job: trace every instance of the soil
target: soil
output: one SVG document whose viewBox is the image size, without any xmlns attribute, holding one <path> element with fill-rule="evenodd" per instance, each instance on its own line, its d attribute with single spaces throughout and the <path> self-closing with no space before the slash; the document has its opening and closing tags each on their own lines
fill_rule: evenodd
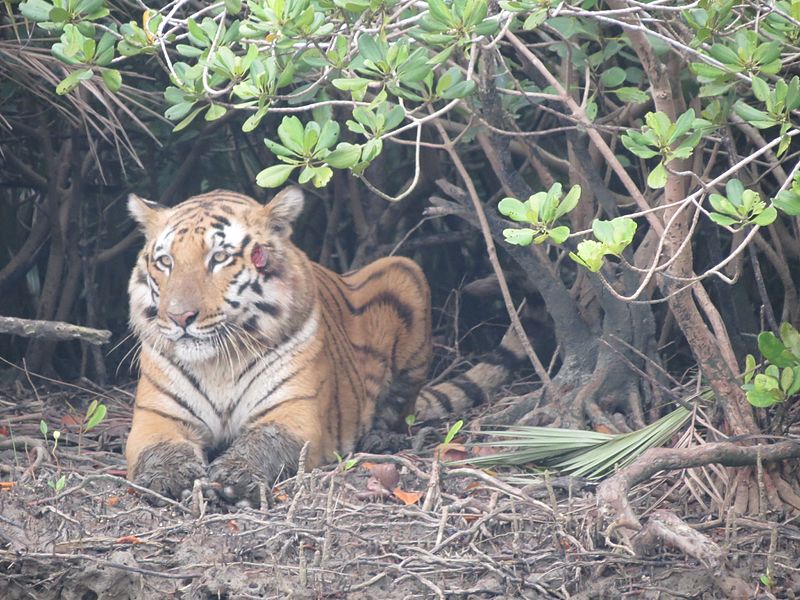
<svg viewBox="0 0 800 600">
<path fill-rule="evenodd" d="M 637 557 L 607 540 L 596 512 L 593 483 L 569 478 L 533 477 L 527 486 L 508 484 L 499 473 L 436 464 L 432 447 L 382 456 L 363 454 L 280 483 L 263 507 L 234 508 L 207 502 L 199 494 L 169 504 L 127 483 L 121 450 L 130 418 L 131 390 L 58 385 L 36 386 L 16 384 L 0 389 L 0 598 L 12 600 L 323 598 L 375 599 L 600 598 L 725 598 L 718 574 L 668 547 L 651 556 Z M 643 516 L 656 507 L 670 508 L 727 550 L 727 571 L 747 583 L 751 598 L 793 598 L 800 593 L 800 531 L 795 518 L 777 515 L 735 520 L 707 502 L 689 473 L 658 478 L 635 491 L 635 509 Z M 94 398 L 104 403 L 109 411 L 101 424 L 80 436 L 85 409 Z M 54 448 L 53 430 L 62 432 Z"/>
</svg>

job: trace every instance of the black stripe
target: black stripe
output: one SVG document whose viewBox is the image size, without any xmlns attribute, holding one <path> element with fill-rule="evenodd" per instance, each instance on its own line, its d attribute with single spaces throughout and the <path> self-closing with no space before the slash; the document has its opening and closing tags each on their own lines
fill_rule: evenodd
<svg viewBox="0 0 800 600">
<path fill-rule="evenodd" d="M 159 355 L 164 359 L 172 366 L 182 374 L 191 385 L 202 397 L 207 403 L 215 414 L 220 418 L 222 414 L 217 407 L 213 404 L 208 396 L 202 388 L 196 377 L 185 369 L 182 365 L 173 361 L 168 357 L 163 355 Z"/>
<path fill-rule="evenodd" d="M 257 301 L 254 305 L 257 309 L 273 317 L 278 317 L 281 313 L 280 309 L 277 305 L 264 301 Z"/>
<path fill-rule="evenodd" d="M 157 309 L 155 306 L 151 305 L 143 310 L 145 318 L 149 321 L 151 321 L 156 318 L 157 313 Z"/>
<path fill-rule="evenodd" d="M 167 419 L 184 424 L 193 428 L 197 426 L 190 421 L 177 416 L 172 414 L 167 413 L 163 411 L 138 404 L 135 404 L 135 409 L 139 411 L 149 412 L 155 414 L 163 418 Z"/>
<path fill-rule="evenodd" d="M 510 350 L 501 345 L 496 348 L 493 352 L 484 358 L 481 362 L 487 363 L 491 365 L 502 366 L 511 369 L 521 365 L 524 361 L 525 357 L 519 356 Z"/>
<path fill-rule="evenodd" d="M 295 336 L 301 328 L 305 325 L 306 321 L 300 324 L 292 331 L 288 333 L 284 341 L 270 351 L 267 356 L 258 356 L 249 363 L 243 372 L 239 374 L 238 379 L 241 381 L 246 374 L 252 369 L 258 365 L 263 366 L 252 377 L 239 397 L 244 398 L 253 384 L 263 373 L 267 369 L 288 354 L 287 350 L 283 346 L 287 345 Z M 266 357 L 272 358 L 267 363 L 263 362 Z"/>
<path fill-rule="evenodd" d="M 303 367 L 291 372 L 278 382 L 272 386 L 267 393 L 263 396 L 252 406 L 251 410 L 257 409 L 259 405 L 269 398 L 274 393 L 284 385 L 288 381 L 299 373 Z M 226 417 L 234 412 L 244 397 L 244 393 L 238 397 L 235 403 L 228 407 L 226 411 Z M 252 419 L 248 418 L 248 422 Z"/>
<path fill-rule="evenodd" d="M 277 405 L 269 407 L 258 412 L 248 418 L 245 425 L 249 425 L 261 419 L 271 412 L 287 403 L 296 401 L 311 400 L 317 397 L 317 396 L 313 394 L 311 395 L 293 397 L 283 401 Z"/>
<path fill-rule="evenodd" d="M 186 402 L 174 393 L 164 387 L 158 382 L 150 376 L 147 372 L 143 372 L 142 375 L 156 390 L 174 402 L 207 427 L 209 425 L 199 416 L 198 416 Z"/>
<path fill-rule="evenodd" d="M 487 398 L 485 391 L 477 384 L 465 376 L 462 375 L 454 378 L 448 382 L 461 390 L 470 401 L 472 406 L 476 406 L 485 402 Z"/>
<path fill-rule="evenodd" d="M 361 289 L 370 282 L 391 273 L 392 271 L 399 270 L 404 271 L 414 282 L 418 289 L 422 290 L 427 282 L 420 281 L 420 272 L 415 268 L 403 262 L 398 262 L 387 266 L 372 273 L 359 283 L 354 285 L 344 281 L 345 285 L 352 291 L 356 291 Z M 361 270 L 343 275 L 346 278 L 357 277 Z"/>
<path fill-rule="evenodd" d="M 448 413 L 452 413 L 453 407 L 450 399 L 448 395 L 434 388 L 429 388 L 423 391 L 428 393 L 436 399 L 444 409 Z"/>
<path fill-rule="evenodd" d="M 382 304 L 390 307 L 394 309 L 407 328 L 412 328 L 414 317 L 413 312 L 409 305 L 403 302 L 394 294 L 385 290 L 378 293 L 361 306 L 354 306 L 340 287 L 342 283 L 341 278 L 334 279 L 334 275 L 321 268 L 317 272 L 323 274 L 332 283 L 344 305 L 345 305 L 353 316 L 359 316 L 373 306 Z"/>
<path fill-rule="evenodd" d="M 351 344 L 354 350 L 378 361 L 380 361 L 388 364 L 389 358 L 384 354 L 374 347 L 369 345 L 365 345 Z"/>
<path fill-rule="evenodd" d="M 240 252 L 242 252 L 250 242 L 253 238 L 248 234 L 246 234 L 242 239 L 240 246 Z"/>
</svg>

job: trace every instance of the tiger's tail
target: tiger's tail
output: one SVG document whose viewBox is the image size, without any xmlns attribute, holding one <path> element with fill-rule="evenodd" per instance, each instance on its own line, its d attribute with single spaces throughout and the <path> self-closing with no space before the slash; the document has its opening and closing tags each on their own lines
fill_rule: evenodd
<svg viewBox="0 0 800 600">
<path fill-rule="evenodd" d="M 461 414 L 466 410 L 490 400 L 500 387 L 509 382 L 515 370 L 524 364 L 527 359 L 525 351 L 513 327 L 509 327 L 497 348 L 486 358 L 465 372 L 440 383 L 425 387 L 420 391 L 415 404 L 415 412 L 418 419 L 423 420 L 441 418 L 451 414 Z"/>
</svg>

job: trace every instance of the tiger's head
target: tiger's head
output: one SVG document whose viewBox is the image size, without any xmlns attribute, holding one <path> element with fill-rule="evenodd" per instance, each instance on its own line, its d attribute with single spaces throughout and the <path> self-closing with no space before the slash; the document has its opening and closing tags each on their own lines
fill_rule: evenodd
<svg viewBox="0 0 800 600">
<path fill-rule="evenodd" d="M 264 352 L 297 329 L 313 310 L 312 276 L 308 259 L 290 240 L 292 223 L 303 209 L 303 193 L 298 187 L 289 187 L 279 193 L 265 206 L 244 195 L 219 190 L 191 198 L 170 209 L 131 194 L 128 203 L 129 212 L 140 225 L 146 239 L 129 282 L 131 325 L 140 340 L 161 353 L 187 364 Z"/>
</svg>

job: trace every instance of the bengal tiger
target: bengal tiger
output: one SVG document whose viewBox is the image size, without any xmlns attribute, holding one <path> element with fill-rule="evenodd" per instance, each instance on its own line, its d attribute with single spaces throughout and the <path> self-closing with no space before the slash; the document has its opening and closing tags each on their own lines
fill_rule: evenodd
<svg viewBox="0 0 800 600">
<path fill-rule="evenodd" d="M 170 209 L 131 194 L 127 207 L 146 237 L 129 281 L 130 325 L 141 344 L 140 371 L 131 427 L 125 448 L 129 479 L 164 495 L 177 498 L 199 478 L 214 482 L 232 499 L 251 499 L 261 483 L 268 484 L 296 470 L 301 449 L 308 441 L 306 466 L 313 467 L 354 449 L 370 432 L 401 428 L 405 417 L 416 410 L 422 420 L 478 403 L 509 374 L 510 364 L 521 357 L 519 346 L 508 342 L 496 361 L 484 363 L 454 379 L 419 393 L 426 378 L 432 355 L 430 291 L 422 270 L 408 258 L 383 258 L 341 277 L 309 259 L 290 239 L 293 223 L 305 205 L 301 188 L 288 187 L 265 206 L 242 194 L 220 190 L 198 195 Z"/>
</svg>

